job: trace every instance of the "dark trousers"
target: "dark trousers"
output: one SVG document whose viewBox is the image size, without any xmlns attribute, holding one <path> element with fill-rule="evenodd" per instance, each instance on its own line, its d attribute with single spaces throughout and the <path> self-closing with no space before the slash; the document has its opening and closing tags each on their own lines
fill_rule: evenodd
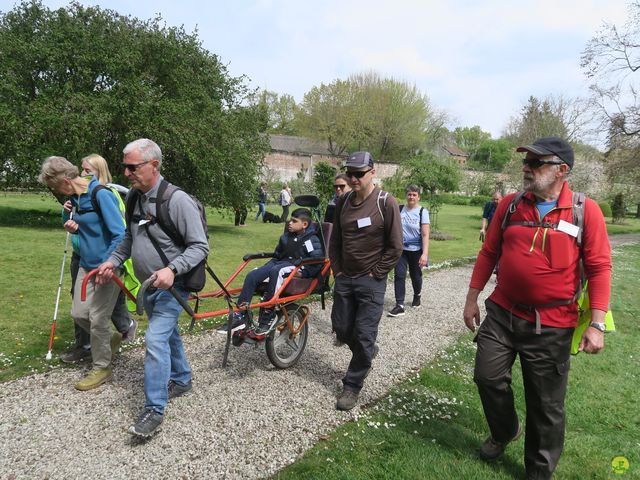
<svg viewBox="0 0 640 480">
<path fill-rule="evenodd" d="M 573 328 L 566 329 L 543 326 L 541 334 L 535 335 L 535 324 L 514 316 L 491 301 L 486 300 L 487 317 L 480 327 L 476 338 L 477 349 L 474 379 L 477 385 L 485 414 L 493 439 L 499 442 L 509 441 L 516 434 L 518 422 L 511 385 L 512 377 L 512 366 L 518 354 L 520 358 L 525 394 L 526 415 L 525 440 L 525 466 L 528 478 L 550 479 L 563 450 L 565 423 L 564 402 L 570 364 L 570 350 Z"/>
<path fill-rule="evenodd" d="M 124 294 L 121 290 L 112 313 L 111 319 L 118 332 L 123 334 L 128 331 L 130 323 L 130 319 L 126 304 L 126 299 Z M 78 324 L 74 323 L 75 343 L 75 347 L 90 345 L 90 334 L 80 327 Z M 70 270 L 72 283 L 71 286 L 71 296 L 73 299 L 74 293 L 74 287 L 79 270 L 80 264 L 80 256 L 75 252 L 73 252 L 70 264 Z"/>
<path fill-rule="evenodd" d="M 406 288 L 405 288 L 407 269 L 409 272 L 413 288 L 414 296 L 420 296 L 422 287 L 422 270 L 419 265 L 419 260 L 422 255 L 422 250 L 414 251 L 403 250 L 402 254 L 394 270 L 394 288 L 396 304 L 404 306 Z"/>
<path fill-rule="evenodd" d="M 245 225 L 246 219 L 248 212 L 246 207 L 240 207 L 235 209 L 235 218 L 234 220 L 235 226 L 244 225 Z"/>
<path fill-rule="evenodd" d="M 348 345 L 352 353 L 352 357 L 346 373 L 342 381 L 345 388 L 358 392 L 362 389 L 364 381 L 370 370 L 373 358 L 380 320 L 383 310 L 384 297 L 386 288 L 386 278 L 379 280 L 367 275 L 362 277 L 352 278 L 341 275 L 335 278 L 334 293 L 334 300 L 331 314 L 332 326 L 338 340 Z"/>
<path fill-rule="evenodd" d="M 281 220 L 282 222 L 286 222 L 288 218 L 289 214 L 289 205 L 283 205 L 282 208 L 283 212 L 282 210 Z"/>
<path fill-rule="evenodd" d="M 284 260 L 285 261 L 271 261 L 260 267 L 251 271 L 246 277 L 238 300 L 238 305 L 245 303 L 250 303 L 252 297 L 258 285 L 266 279 L 268 279 L 268 284 L 264 299 L 269 301 L 274 295 L 279 273 L 283 267 L 292 266 L 292 262 Z"/>
</svg>

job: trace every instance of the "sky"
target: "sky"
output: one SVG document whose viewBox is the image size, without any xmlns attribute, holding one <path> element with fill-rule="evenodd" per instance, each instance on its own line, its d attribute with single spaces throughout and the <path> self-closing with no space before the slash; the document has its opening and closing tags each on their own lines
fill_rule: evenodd
<svg viewBox="0 0 640 480">
<path fill-rule="evenodd" d="M 450 117 L 450 128 L 478 125 L 496 138 L 502 133 L 510 118 L 517 115 L 530 96 L 562 95 L 573 98 L 588 95 L 588 86 L 580 65 L 580 53 L 605 22 L 622 26 L 627 14 L 627 0 L 541 0 L 529 1 L 507 0 L 414 0 L 231 0 L 227 1 L 163 0 L 78 0 L 82 5 L 95 5 L 142 19 L 148 19 L 160 14 L 169 26 L 183 26 L 189 34 L 196 30 L 204 48 L 219 56 L 233 76 L 246 75 L 251 86 L 293 95 L 298 103 L 312 87 L 354 74 L 371 71 L 416 85 L 428 97 L 435 108 L 446 111 Z M 10 11 L 17 3 L 13 0 L 0 0 L 0 11 Z M 65 7 L 68 1 L 42 0 L 50 8 Z"/>
</svg>

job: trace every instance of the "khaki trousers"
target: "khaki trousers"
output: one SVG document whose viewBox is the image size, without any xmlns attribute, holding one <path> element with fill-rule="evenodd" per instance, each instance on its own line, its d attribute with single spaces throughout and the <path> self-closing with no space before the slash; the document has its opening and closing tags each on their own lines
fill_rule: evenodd
<svg viewBox="0 0 640 480">
<path fill-rule="evenodd" d="M 90 334 L 93 367 L 101 369 L 110 367 L 112 355 L 110 342 L 111 338 L 111 316 L 120 290 L 116 283 L 112 281 L 104 285 L 98 285 L 93 278 L 88 282 L 86 292 L 86 300 L 81 302 L 81 291 L 82 283 L 88 272 L 85 268 L 80 267 L 74 287 L 75 294 L 73 300 L 71 315 L 77 325 Z"/>
</svg>

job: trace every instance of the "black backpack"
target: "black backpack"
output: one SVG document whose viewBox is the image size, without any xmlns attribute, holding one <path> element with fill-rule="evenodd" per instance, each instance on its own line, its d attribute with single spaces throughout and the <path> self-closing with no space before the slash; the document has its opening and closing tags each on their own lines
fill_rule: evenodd
<svg viewBox="0 0 640 480">
<path fill-rule="evenodd" d="M 156 216 L 144 225 L 150 240 L 166 267 L 170 262 L 158 244 L 156 239 L 150 234 L 149 225 L 156 223 L 175 244 L 186 247 L 186 242 L 169 217 L 168 208 L 169 203 L 174 193 L 181 189 L 163 179 L 160 184 L 156 199 Z M 196 267 L 184 274 L 180 275 L 177 279 L 184 288 L 191 292 L 198 292 L 203 289 L 206 281 L 205 275 L 207 259 L 205 257 Z M 137 201 L 141 207 L 141 195 L 139 190 L 133 188 L 127 197 L 125 218 L 129 229 L 132 221 L 140 221 L 133 213 Z M 209 238 L 205 209 L 201 202 L 193 196 L 187 193 L 197 206 L 207 239 Z"/>
</svg>

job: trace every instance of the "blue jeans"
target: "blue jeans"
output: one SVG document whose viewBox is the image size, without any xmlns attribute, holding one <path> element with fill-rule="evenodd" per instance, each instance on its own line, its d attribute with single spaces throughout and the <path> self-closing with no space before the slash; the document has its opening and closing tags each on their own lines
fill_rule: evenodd
<svg viewBox="0 0 640 480">
<path fill-rule="evenodd" d="M 191 380 L 192 376 L 191 371 L 178 330 L 178 317 L 183 309 L 169 291 L 157 289 L 145 293 L 144 301 L 145 309 L 149 317 L 149 325 L 145 335 L 146 349 L 146 354 L 144 362 L 144 388 L 146 400 L 144 408 L 153 410 L 158 413 L 163 414 L 168 401 L 168 384 L 170 380 L 181 385 L 187 385 Z M 188 299 L 188 292 L 181 289 L 175 288 L 184 299 Z"/>
<path fill-rule="evenodd" d="M 265 204 L 264 202 L 259 202 L 258 205 L 258 211 L 256 215 L 255 220 L 259 220 L 257 219 L 262 216 L 264 219 L 264 215 L 266 211 Z"/>
<path fill-rule="evenodd" d="M 415 297 L 421 295 L 422 285 L 422 270 L 419 264 L 419 260 L 422 255 L 422 250 L 413 251 L 403 250 L 402 254 L 394 270 L 394 289 L 396 304 L 404 306 L 405 296 L 406 291 L 405 284 L 408 269 L 409 272 Z"/>
</svg>

